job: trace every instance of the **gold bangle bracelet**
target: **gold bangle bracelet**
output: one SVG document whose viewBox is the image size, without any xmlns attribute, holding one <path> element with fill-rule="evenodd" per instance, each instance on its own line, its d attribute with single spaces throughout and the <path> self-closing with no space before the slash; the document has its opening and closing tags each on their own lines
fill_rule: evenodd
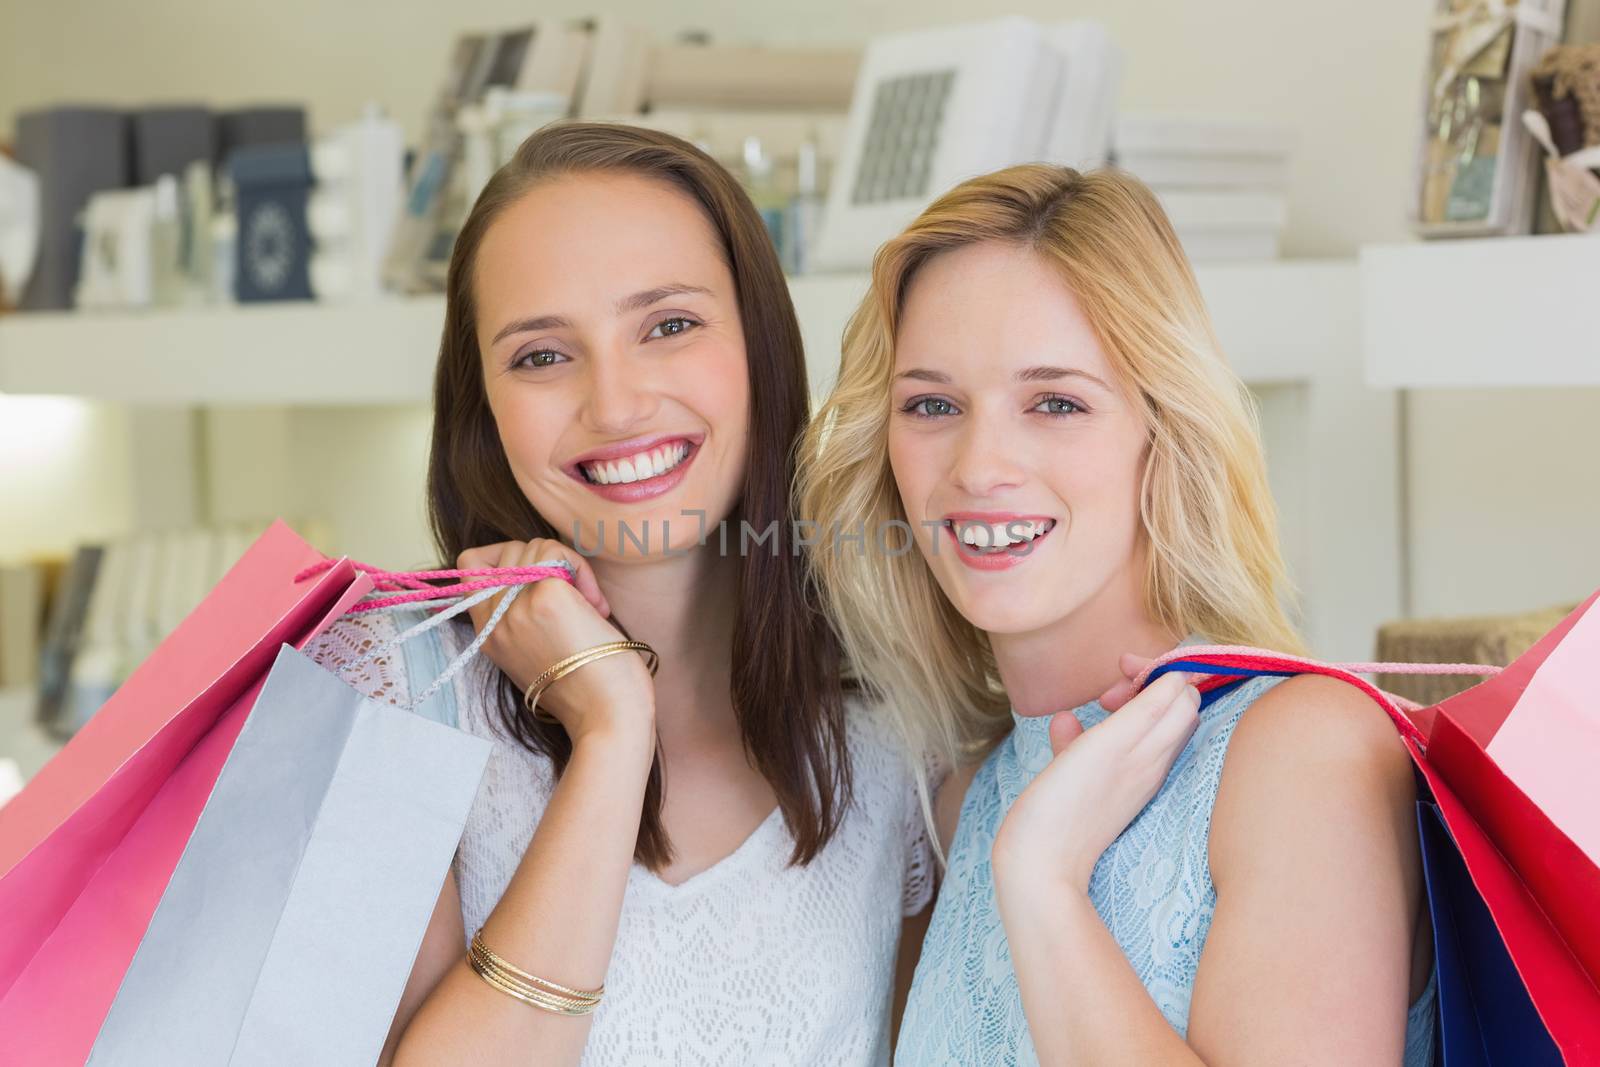
<svg viewBox="0 0 1600 1067">
<path fill-rule="evenodd" d="M 572 996 L 563 995 L 542 987 L 547 986 L 565 990 L 569 988 L 544 980 L 513 967 L 489 950 L 482 940 L 481 933 L 474 938 L 469 951 L 469 962 L 476 973 L 495 989 L 532 1006 L 557 1014 L 569 1016 L 580 1016 L 593 1012 L 597 1006 L 603 989 L 591 992 L 570 989 Z"/>
<path fill-rule="evenodd" d="M 571 1017 L 575 1017 L 589 1014 L 595 1009 L 591 1006 L 568 1006 L 527 990 L 506 981 L 484 967 L 477 956 L 472 956 L 472 965 L 476 973 L 493 989 L 531 1006 L 554 1014 Z"/>
<path fill-rule="evenodd" d="M 481 953 L 475 951 L 470 954 L 470 960 L 474 970 L 492 987 L 523 1002 L 550 1012 L 572 1016 L 588 1014 L 595 1010 L 597 1003 L 580 1001 L 554 995 L 537 987 L 521 983 L 503 973 L 486 960 Z"/>
<path fill-rule="evenodd" d="M 581 990 L 566 986 L 521 970 L 491 950 L 484 941 L 481 928 L 474 937 L 473 948 L 481 953 L 491 965 L 522 982 L 542 987 L 555 994 L 581 1001 L 599 1002 L 604 993 L 604 984 L 593 990 Z"/>
<path fill-rule="evenodd" d="M 659 665 L 659 656 L 646 642 L 628 640 L 604 643 L 568 656 L 545 669 L 524 691 L 524 705 L 538 722 L 558 722 L 555 717 L 537 708 L 537 700 L 541 693 L 556 681 L 590 662 L 619 652 L 638 651 L 646 657 L 650 674 L 654 676 Z"/>
</svg>

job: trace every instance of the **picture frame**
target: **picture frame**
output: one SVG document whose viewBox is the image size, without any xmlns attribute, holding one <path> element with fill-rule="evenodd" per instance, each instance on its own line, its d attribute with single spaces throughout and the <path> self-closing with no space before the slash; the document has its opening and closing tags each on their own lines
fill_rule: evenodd
<svg viewBox="0 0 1600 1067">
<path fill-rule="evenodd" d="M 1546 50 L 1560 41 L 1566 0 L 1440 0 L 1430 24 L 1430 40 L 1420 96 L 1418 135 L 1409 213 L 1413 231 L 1423 238 L 1498 236 L 1532 232 L 1539 179 L 1537 149 L 1519 118 L 1532 99 L 1528 74 Z"/>
</svg>

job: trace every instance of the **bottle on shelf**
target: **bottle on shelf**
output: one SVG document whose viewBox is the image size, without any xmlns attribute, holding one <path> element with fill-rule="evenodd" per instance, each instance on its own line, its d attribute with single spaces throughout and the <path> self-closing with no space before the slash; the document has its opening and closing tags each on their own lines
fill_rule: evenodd
<svg viewBox="0 0 1600 1067">
<path fill-rule="evenodd" d="M 808 139 L 800 145 L 798 152 L 796 178 L 797 191 L 790 200 L 784 216 L 784 236 L 778 247 L 782 251 L 785 271 L 792 275 L 802 275 L 810 272 L 813 246 L 819 230 L 824 203 L 818 178 L 819 163 L 817 145 Z"/>
<path fill-rule="evenodd" d="M 784 253 L 785 229 L 784 217 L 788 208 L 788 201 L 777 181 L 773 159 L 764 149 L 758 136 L 745 137 L 743 145 L 744 181 L 747 192 L 767 227 L 770 236 L 779 253 L 780 261 L 787 261 Z"/>
</svg>

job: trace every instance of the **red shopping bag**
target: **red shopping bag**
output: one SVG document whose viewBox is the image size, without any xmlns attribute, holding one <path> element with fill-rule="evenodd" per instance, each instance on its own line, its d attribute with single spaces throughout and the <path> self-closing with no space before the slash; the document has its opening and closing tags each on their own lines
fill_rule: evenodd
<svg viewBox="0 0 1600 1067">
<path fill-rule="evenodd" d="M 1600 744 L 1554 706 L 1541 702 L 1544 668 L 1557 654 L 1600 666 L 1600 627 L 1582 624 L 1600 623 L 1595 595 L 1498 676 L 1439 704 L 1423 767 L 1434 790 L 1452 793 L 1460 809 L 1445 816 L 1536 1006 L 1570 1062 L 1600 1062 L 1600 863 L 1573 839 L 1591 828 L 1583 819 L 1600 807 L 1595 771 L 1600 768 Z M 1590 806 L 1569 821 L 1560 807 L 1540 803 L 1538 797 L 1563 798 L 1580 789 L 1587 790 Z M 1523 731 L 1504 763 L 1496 757 L 1502 730 Z M 1590 695 L 1589 711 L 1600 717 L 1600 687 Z M 1572 780 L 1580 765 L 1586 765 L 1588 782 Z"/>
<path fill-rule="evenodd" d="M 1590 730 L 1600 714 L 1600 694 L 1574 693 L 1571 674 L 1577 667 L 1600 663 L 1600 624 L 1598 593 L 1513 664 L 1473 688 L 1430 708 L 1416 708 L 1375 688 L 1359 673 L 1457 673 L 1459 665 L 1325 664 L 1257 649 L 1227 647 L 1181 648 L 1151 665 L 1139 684 L 1174 669 L 1211 675 L 1201 689 L 1230 685 L 1247 676 L 1321 673 L 1349 682 L 1376 700 L 1397 724 L 1544 1027 L 1569 1064 L 1600 1062 L 1600 865 L 1572 836 L 1589 832 L 1592 807 L 1572 806 L 1571 797 L 1586 784 L 1572 779 L 1577 770 L 1600 767 L 1600 734 Z M 1497 752 L 1510 755 L 1507 767 L 1496 760 Z M 1549 662 L 1556 676 L 1540 677 Z M 1534 797 L 1551 798 L 1543 807 Z"/>
<path fill-rule="evenodd" d="M 297 573 L 323 558 L 282 523 L 273 524 L 202 602 L 127 680 L 60 753 L 0 811 L 0 1002 L 0 1027 L 7 1065 L 82 1063 L 270 667 L 283 643 L 302 646 L 372 588 L 372 581 L 344 560 L 311 581 L 295 581 Z"/>
</svg>

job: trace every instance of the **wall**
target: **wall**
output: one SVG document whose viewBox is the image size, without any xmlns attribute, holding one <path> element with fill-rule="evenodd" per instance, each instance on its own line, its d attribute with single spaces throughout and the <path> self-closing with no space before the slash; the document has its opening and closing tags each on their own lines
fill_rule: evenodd
<svg viewBox="0 0 1600 1067">
<path fill-rule="evenodd" d="M 1286 254 L 1348 256 L 1359 244 L 1407 239 L 1404 211 L 1428 5 L 1424 0 L 1349 0 L 1342 4 L 1276 0 L 1084 0 L 1069 7 L 1046 0 L 1017 0 L 1008 10 L 1043 19 L 1095 17 L 1106 23 L 1130 57 L 1122 94 L 1124 110 L 1256 117 L 1289 123 L 1298 131 Z M 200 98 L 219 104 L 290 99 L 308 102 L 317 129 L 348 119 L 369 98 L 383 100 L 415 136 L 442 69 L 449 39 L 462 28 L 510 25 L 529 16 L 527 4 L 496 0 L 325 3 L 293 0 L 255 7 L 190 0 L 137 5 L 28 0 L 0 6 L 0 130 L 22 108 L 67 99 L 125 103 Z M 1412 562 L 1411 607 L 1419 614 L 1515 609 L 1575 597 L 1600 584 L 1600 499 L 1589 457 L 1600 453 L 1600 394 L 1583 392 L 1416 394 L 1409 399 Z M 259 414 L 261 438 L 239 423 L 232 455 L 263 456 L 250 442 L 293 439 L 299 456 L 318 448 L 333 461 L 269 473 L 266 484 L 283 493 L 291 469 L 303 471 L 305 501 L 345 515 L 333 528 L 370 531 L 350 547 L 388 562 L 426 552 L 419 516 L 402 507 L 396 522 L 357 527 L 360 515 L 412 490 L 426 416 L 387 411 L 375 413 L 296 412 Z M 971 5 L 950 0 L 817 0 L 801 5 L 683 0 L 666 6 L 633 0 L 606 6 L 660 31 L 704 27 L 720 40 L 828 44 L 861 42 L 875 32 L 972 19 Z M 130 508 L 91 454 L 120 433 L 115 412 L 94 410 L 86 425 L 86 443 L 44 456 L 43 473 L 0 472 L 1 550 L 64 530 L 99 529 Z M 381 453 L 403 458 L 365 501 L 346 494 L 360 463 Z M 548 18 L 592 13 L 594 7 L 555 0 L 538 8 Z M 11 516 L 24 510 L 53 519 L 43 527 Z M 9 420 L 15 401 L 0 399 L 0 420 Z M 218 502 L 246 506 L 215 485 Z M 1489 495 L 1488 475 L 1503 484 Z"/>
</svg>

